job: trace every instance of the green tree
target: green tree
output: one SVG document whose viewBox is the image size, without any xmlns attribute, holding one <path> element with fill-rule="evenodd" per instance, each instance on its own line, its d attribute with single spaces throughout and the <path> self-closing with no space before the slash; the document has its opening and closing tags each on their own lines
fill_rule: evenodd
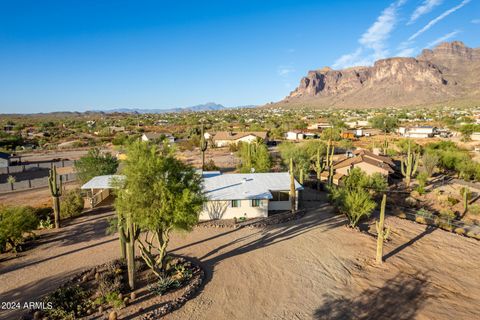
<svg viewBox="0 0 480 320">
<path fill-rule="evenodd" d="M 61 206 L 61 218 L 74 217 L 80 214 L 84 208 L 84 200 L 81 194 L 79 189 L 75 190 L 71 190 L 66 193 L 62 198 L 60 208 Z"/>
<path fill-rule="evenodd" d="M 109 153 L 102 154 L 98 148 L 94 148 L 89 150 L 88 154 L 75 162 L 75 170 L 78 178 L 82 183 L 86 183 L 91 179 L 96 176 L 104 175 L 108 175 L 116 173 L 118 166 L 118 160 Z"/>
<path fill-rule="evenodd" d="M 251 172 L 252 168 L 257 172 L 268 172 L 271 167 L 271 158 L 266 145 L 260 141 L 249 143 L 239 143 L 238 148 L 238 154 L 241 160 L 240 172 L 245 173 Z"/>
<path fill-rule="evenodd" d="M 120 220 L 124 221 L 125 228 L 131 230 L 131 235 L 135 236 L 140 230 L 145 232 L 145 237 L 139 238 L 137 240 L 141 250 L 141 255 L 154 274 L 161 276 L 164 269 L 170 234 L 171 230 L 182 230 L 189 231 L 198 221 L 199 214 L 203 207 L 205 200 L 202 190 L 202 179 L 191 166 L 185 164 L 175 157 L 172 148 L 165 144 L 160 147 L 138 142 L 130 146 L 122 173 L 126 177 L 122 182 L 122 187 L 118 190 L 115 204 Z"/>
<path fill-rule="evenodd" d="M 21 206 L 0 206 L 0 253 L 5 251 L 7 248 L 7 243 L 10 247 L 14 252 L 21 250 L 21 244 L 23 240 L 23 236 L 25 233 L 29 233 L 37 227 L 39 222 L 32 208 Z"/>
</svg>

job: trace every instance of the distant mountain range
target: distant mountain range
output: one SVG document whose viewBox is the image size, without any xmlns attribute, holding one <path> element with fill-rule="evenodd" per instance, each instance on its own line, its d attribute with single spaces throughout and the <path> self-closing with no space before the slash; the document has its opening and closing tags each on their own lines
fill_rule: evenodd
<svg viewBox="0 0 480 320">
<path fill-rule="evenodd" d="M 131 108 L 119 108 L 107 110 L 102 110 L 88 111 L 90 112 L 119 113 L 136 113 L 140 114 L 153 113 L 161 113 L 184 112 L 191 112 L 212 111 L 228 109 L 224 106 L 213 102 L 207 102 L 209 103 L 201 104 L 189 107 L 181 107 L 165 109 L 153 109 Z"/>
<path fill-rule="evenodd" d="M 424 49 L 420 55 L 415 58 L 397 57 L 379 60 L 370 67 L 361 66 L 338 70 L 334 70 L 327 67 L 317 70 L 309 71 L 307 75 L 300 80 L 300 85 L 284 99 L 272 106 L 297 107 L 329 107 L 348 108 L 420 106 L 439 104 L 457 104 L 480 105 L 480 48 L 469 48 L 459 41 L 441 43 L 433 49 Z"/>
</svg>

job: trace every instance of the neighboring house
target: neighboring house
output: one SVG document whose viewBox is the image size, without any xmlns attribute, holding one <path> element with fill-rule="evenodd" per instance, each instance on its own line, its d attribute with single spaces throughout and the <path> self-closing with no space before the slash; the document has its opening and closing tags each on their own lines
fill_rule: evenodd
<svg viewBox="0 0 480 320">
<path fill-rule="evenodd" d="M 356 130 L 348 130 L 341 133 L 341 138 L 344 139 L 355 139 L 356 135 Z"/>
<path fill-rule="evenodd" d="M 327 128 L 331 128 L 333 126 L 327 122 L 320 122 L 318 123 L 313 123 L 308 125 L 307 129 L 312 130 L 322 130 Z"/>
<path fill-rule="evenodd" d="M 200 220 L 227 219 L 239 218 L 243 217 L 247 218 L 266 217 L 273 211 L 283 211 L 290 210 L 291 203 L 289 194 L 290 186 L 290 176 L 288 172 L 274 173 L 225 174 L 211 172 L 204 172 L 204 185 L 205 195 L 208 200 L 204 205 L 204 209 L 200 215 Z M 298 209 L 298 191 L 304 188 L 295 180 L 296 194 L 296 204 Z"/>
<path fill-rule="evenodd" d="M 274 173 L 225 174 L 222 174 L 218 171 L 205 171 L 203 174 L 204 183 L 203 184 L 204 193 L 207 199 L 204 208 L 199 217 L 200 220 L 245 218 L 268 217 L 270 213 L 277 211 L 287 211 L 291 209 L 290 193 L 290 176 L 288 172 Z M 107 175 L 94 177 L 80 188 L 89 191 L 87 199 L 89 204 L 93 207 L 99 204 L 106 199 L 111 193 L 111 189 L 115 188 L 113 181 L 121 181 L 124 176 L 118 175 Z M 296 206 L 298 209 L 298 192 L 304 188 L 295 180 L 295 189 Z"/>
<path fill-rule="evenodd" d="M 168 133 L 167 133 L 147 132 L 142 135 L 141 140 L 145 142 L 151 141 L 155 142 L 159 142 L 161 140 L 159 139 L 165 138 L 169 143 L 173 143 L 175 142 L 175 138 L 172 134 Z"/>
<path fill-rule="evenodd" d="M 243 142 L 250 143 L 260 139 L 266 142 L 268 141 L 267 132 L 233 132 L 221 131 L 223 132 L 218 132 L 214 135 L 213 139 L 216 146 L 219 147 L 227 146 L 233 144 L 238 144 L 239 142 Z"/>
<path fill-rule="evenodd" d="M 2 152 L 0 152 L 0 168 L 5 168 L 9 166 L 10 164 L 10 154 Z"/>
<path fill-rule="evenodd" d="M 345 122 L 345 124 L 348 128 L 353 129 L 355 129 L 361 127 L 366 127 L 370 125 L 368 120 L 357 120 L 355 121 L 351 121 Z"/>
<path fill-rule="evenodd" d="M 470 137 L 471 140 L 474 141 L 480 141 L 480 132 L 473 132 Z"/>
<path fill-rule="evenodd" d="M 289 131 L 285 134 L 285 138 L 288 140 L 301 140 L 305 139 L 305 134 L 303 131 L 297 130 L 292 130 L 294 131 Z"/>
<path fill-rule="evenodd" d="M 437 132 L 437 128 L 432 126 L 420 126 L 416 127 L 401 127 L 398 129 L 398 133 L 403 136 L 405 137 L 414 138 L 429 138 L 434 136 Z"/>
<path fill-rule="evenodd" d="M 395 164 L 390 158 L 383 156 L 377 155 L 367 150 L 356 150 L 334 162 L 334 184 L 338 184 L 344 176 L 348 175 L 350 170 L 354 168 L 359 168 L 370 176 L 375 173 L 379 173 L 386 176 L 394 172 Z M 328 172 L 323 172 L 321 176 L 321 180 L 327 180 Z"/>
</svg>

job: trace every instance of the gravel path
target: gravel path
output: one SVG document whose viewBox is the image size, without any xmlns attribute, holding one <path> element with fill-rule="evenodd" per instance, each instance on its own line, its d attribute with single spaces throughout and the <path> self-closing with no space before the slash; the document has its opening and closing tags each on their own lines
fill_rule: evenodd
<svg viewBox="0 0 480 320">
<path fill-rule="evenodd" d="M 175 234 L 170 247 L 173 252 L 196 257 L 205 267 L 208 279 L 201 293 L 167 318 L 172 319 L 422 319 L 474 319 L 479 317 L 477 309 L 480 299 L 480 267 L 475 257 L 480 256 L 480 247 L 477 241 L 395 218 L 388 218 L 386 223 L 392 226 L 392 240 L 385 245 L 385 262 L 381 267 L 373 264 L 376 242 L 372 231 L 361 232 L 348 229 L 343 218 L 331 214 L 329 208 L 324 206 L 310 211 L 300 220 L 262 229 L 237 229 L 196 228 L 191 234 Z M 76 219 L 59 232 L 48 232 L 39 237 L 38 245 L 13 259 L 0 261 L 0 301 L 29 301 L 55 288 L 70 275 L 83 269 L 112 260 L 119 255 L 116 236 L 106 236 L 104 232 L 110 212 Z M 10 319 L 19 313 L 0 311 L 0 319 Z"/>
</svg>

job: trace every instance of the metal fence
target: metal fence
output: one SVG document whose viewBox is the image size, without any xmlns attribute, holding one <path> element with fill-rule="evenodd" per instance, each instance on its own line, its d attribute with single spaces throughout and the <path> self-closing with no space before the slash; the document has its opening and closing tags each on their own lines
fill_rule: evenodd
<svg viewBox="0 0 480 320">
<path fill-rule="evenodd" d="M 0 183 L 0 193 L 6 193 L 15 191 L 26 190 L 34 188 L 44 187 L 48 186 L 48 177 L 41 177 L 43 178 L 28 179 L 16 182 L 12 185 L 8 183 Z M 70 174 L 64 174 L 58 176 L 62 176 L 63 182 L 76 181 L 76 176 L 75 172 Z"/>
<path fill-rule="evenodd" d="M 8 174 L 25 172 L 31 170 L 35 170 L 35 168 L 51 169 L 53 166 L 60 167 L 67 167 L 72 166 L 74 165 L 74 161 L 70 160 L 61 160 L 57 161 L 51 161 L 41 162 L 29 163 L 1 168 L 0 169 L 0 174 Z"/>
</svg>

